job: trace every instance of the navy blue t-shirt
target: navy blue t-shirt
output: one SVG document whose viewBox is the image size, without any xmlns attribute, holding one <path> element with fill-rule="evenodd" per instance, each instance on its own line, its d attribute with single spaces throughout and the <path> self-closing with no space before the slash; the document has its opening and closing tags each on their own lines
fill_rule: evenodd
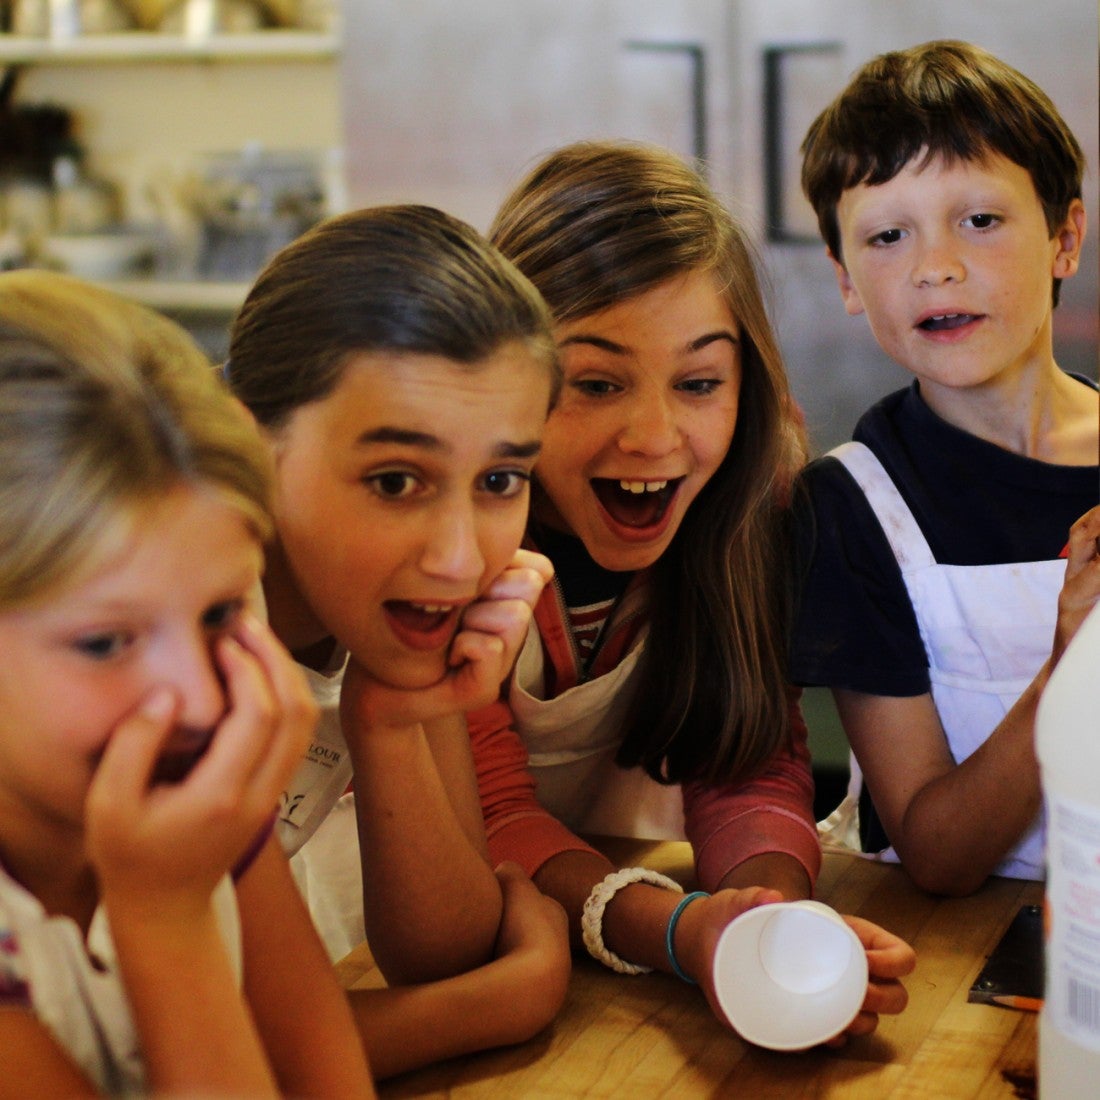
<svg viewBox="0 0 1100 1100">
<path fill-rule="evenodd" d="M 1053 465 L 1014 454 L 945 422 L 925 404 L 917 382 L 884 398 L 861 417 L 852 438 L 872 449 L 915 517 L 938 563 L 958 565 L 978 565 L 1051 560 L 1063 551 L 1070 526 L 1100 500 L 1100 466 L 1082 467 Z M 795 500 L 796 541 L 802 590 L 792 636 L 790 674 L 793 683 L 844 688 L 881 696 L 916 696 L 930 691 L 927 659 L 904 581 L 887 539 L 862 491 L 838 459 L 825 457 L 810 464 L 802 474 Z"/>
</svg>

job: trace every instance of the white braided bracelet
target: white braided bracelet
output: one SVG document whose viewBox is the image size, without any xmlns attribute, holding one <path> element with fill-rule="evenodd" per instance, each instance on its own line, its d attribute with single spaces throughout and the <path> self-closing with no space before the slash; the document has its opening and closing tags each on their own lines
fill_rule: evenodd
<svg viewBox="0 0 1100 1100">
<path fill-rule="evenodd" d="M 643 882 L 679 893 L 684 889 L 676 882 L 667 876 L 642 867 L 634 867 L 619 870 L 609 874 L 593 888 L 583 906 L 581 926 L 584 945 L 591 956 L 616 972 L 630 975 L 648 973 L 652 968 L 628 962 L 609 950 L 604 944 L 602 932 L 602 921 L 605 908 L 620 888 L 633 883 Z"/>
</svg>

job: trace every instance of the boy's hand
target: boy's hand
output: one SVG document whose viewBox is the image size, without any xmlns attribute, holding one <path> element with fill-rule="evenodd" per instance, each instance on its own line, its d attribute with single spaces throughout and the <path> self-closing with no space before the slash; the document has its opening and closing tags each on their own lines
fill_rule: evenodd
<svg viewBox="0 0 1100 1100">
<path fill-rule="evenodd" d="M 1056 663 L 1090 611 L 1100 598 L 1100 506 L 1096 506 L 1076 521 L 1070 529 L 1065 577 L 1058 601 L 1058 617 L 1052 654 L 1052 665 Z"/>
<path fill-rule="evenodd" d="M 181 701 L 171 686 L 155 687 L 135 713 L 123 720 L 110 737 L 84 803 L 88 849 L 105 896 L 148 911 L 150 917 L 184 913 L 206 904 L 219 879 L 233 867 L 272 816 L 280 795 L 306 750 L 318 712 L 300 671 L 266 626 L 245 615 L 235 629 L 215 644 L 215 659 L 226 688 L 227 708 L 200 757 L 177 782 L 158 779 L 158 766 L 177 729 Z"/>
<path fill-rule="evenodd" d="M 553 574 L 553 566 L 543 555 L 519 549 L 509 565 L 465 611 L 450 650 L 448 661 L 451 670 L 436 684 L 417 690 L 401 690 L 378 682 L 352 657 L 345 675 L 340 703 L 345 729 L 410 726 L 482 707 L 495 701 L 525 639 L 535 603 Z"/>
</svg>

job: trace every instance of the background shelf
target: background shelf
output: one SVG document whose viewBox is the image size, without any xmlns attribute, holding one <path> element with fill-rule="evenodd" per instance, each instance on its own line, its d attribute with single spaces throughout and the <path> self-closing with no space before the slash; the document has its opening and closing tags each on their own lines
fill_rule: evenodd
<svg viewBox="0 0 1100 1100">
<path fill-rule="evenodd" d="M 204 61 L 281 58 L 324 58 L 337 56 L 340 40 L 333 34 L 273 29 L 241 34 L 220 34 L 197 38 L 151 32 L 133 31 L 58 39 L 0 34 L 0 64 L 74 64 L 109 61 Z"/>
</svg>

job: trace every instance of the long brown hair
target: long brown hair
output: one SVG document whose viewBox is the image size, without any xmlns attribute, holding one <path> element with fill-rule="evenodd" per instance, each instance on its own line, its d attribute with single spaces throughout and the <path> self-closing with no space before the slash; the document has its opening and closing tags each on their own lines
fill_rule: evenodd
<svg viewBox="0 0 1100 1100">
<path fill-rule="evenodd" d="M 535 168 L 505 202 L 490 231 L 491 239 L 541 291 L 558 323 L 597 312 L 687 272 L 712 272 L 741 330 L 743 371 L 736 432 L 720 467 L 695 499 L 665 554 L 652 566 L 649 590 L 649 631 L 617 761 L 625 766 L 639 765 L 660 782 L 679 782 L 689 778 L 728 780 L 758 770 L 790 736 L 786 683 L 786 627 L 789 614 L 782 515 L 791 480 L 805 458 L 804 440 L 761 291 L 756 259 L 746 235 L 695 170 L 664 149 L 616 142 L 578 143 L 556 151 Z"/>
<path fill-rule="evenodd" d="M 281 429 L 299 407 L 325 398 L 339 385 L 350 357 L 365 351 L 438 355 L 475 369 L 502 345 L 520 341 L 552 376 L 552 399 L 560 382 L 560 368 L 550 332 L 551 318 L 543 300 L 523 275 L 468 224 L 432 207 L 413 203 L 360 209 L 325 220 L 278 252 L 258 277 L 232 327 L 226 376 L 232 389 L 266 429 Z"/>
</svg>

